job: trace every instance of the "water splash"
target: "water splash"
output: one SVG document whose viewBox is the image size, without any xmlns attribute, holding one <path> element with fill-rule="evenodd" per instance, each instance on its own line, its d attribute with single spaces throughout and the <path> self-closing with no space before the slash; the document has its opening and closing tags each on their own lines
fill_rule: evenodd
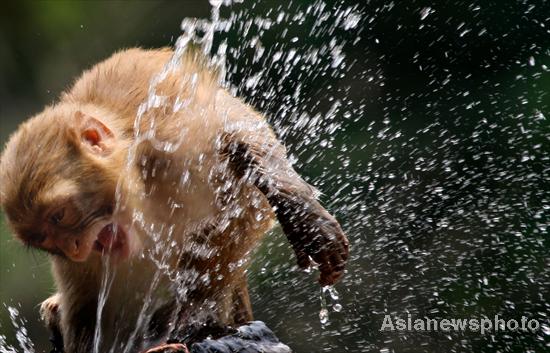
<svg viewBox="0 0 550 353">
<path fill-rule="evenodd" d="M 343 303 L 345 318 L 328 322 L 330 293 L 321 292 L 321 307 L 327 320 L 319 331 L 319 291 L 296 275 L 282 237 L 270 236 L 257 261 L 262 270 L 250 271 L 252 289 L 262 294 L 255 297 L 257 314 L 298 351 L 307 351 L 312 344 L 325 353 L 345 345 L 351 352 L 374 351 L 389 352 L 422 346 L 427 351 L 512 350 L 517 343 L 543 352 L 548 335 L 548 324 L 532 335 L 517 334 L 485 337 L 452 333 L 446 335 L 378 332 L 383 313 L 409 313 L 419 316 L 466 317 L 490 312 L 514 316 L 524 312 L 547 322 L 549 315 L 545 292 L 548 284 L 547 219 L 550 208 L 544 181 L 548 178 L 547 133 L 548 129 L 547 76 L 549 65 L 546 44 L 536 36 L 547 32 L 535 6 L 524 2 L 515 4 L 521 11 L 503 20 L 521 19 L 521 25 L 504 29 L 498 15 L 507 10 L 486 5 L 462 3 L 452 11 L 445 7 L 415 8 L 404 2 L 368 3 L 368 9 L 346 2 L 315 1 L 305 6 L 297 3 L 270 7 L 267 12 L 258 3 L 254 12 L 231 5 L 227 18 L 182 21 L 184 36 L 177 41 L 173 63 L 189 42 L 205 40 L 203 48 L 221 69 L 224 85 L 265 113 L 288 147 L 292 163 L 327 195 L 321 195 L 342 222 L 354 248 L 344 282 L 338 286 L 344 297 L 331 308 L 336 314 Z M 173 151 L 186 142 L 184 133 L 176 144 L 157 140 L 153 128 L 139 132 L 139 138 L 151 141 L 160 150 Z M 136 120 L 137 132 L 141 115 L 167 102 L 154 93 L 154 85 Z M 520 46 L 511 47 L 519 27 L 530 28 Z M 171 280 L 189 284 L 199 279 L 191 271 Z M 161 274 L 164 260 L 152 253 L 157 268 Z M 183 110 L 189 102 L 181 100 L 170 109 Z M 134 218 L 141 228 L 148 228 L 147 219 Z M 227 2 L 214 1 L 213 7 L 223 10 Z M 14 347 L 5 347 L 0 336 L 0 347 L 9 353 Z M 280 306 L 289 308 L 290 315 L 279 311 Z M 159 227 L 147 234 L 158 237 Z M 190 177 L 182 174 L 182 185 Z M 507 53 L 507 47 L 520 49 Z M 146 308 L 138 321 L 146 317 Z"/>
<path fill-rule="evenodd" d="M 330 298 L 331 302 L 331 307 L 334 312 L 341 312 L 343 308 L 339 301 L 341 297 L 334 286 L 323 286 L 320 291 L 320 297 L 321 309 L 319 313 L 319 317 L 323 328 L 325 328 L 328 323 L 329 325 L 329 312 L 328 308 L 329 306 L 327 302 L 327 298 Z"/>
<path fill-rule="evenodd" d="M 27 353 L 35 353 L 34 345 L 30 338 L 28 337 L 28 333 L 26 327 L 26 320 L 22 317 L 21 317 L 18 309 L 14 307 L 4 305 L 9 313 L 9 317 L 13 326 L 13 328 L 16 333 L 16 339 L 22 352 Z M 18 351 L 14 346 L 10 346 L 6 343 L 6 339 L 4 335 L 0 334 L 0 353 L 14 353 Z"/>
<path fill-rule="evenodd" d="M 230 1 L 218 1 L 212 0 L 211 20 L 183 19 L 181 26 L 183 33 L 177 40 L 172 56 L 159 73 L 155 74 L 150 82 L 147 100 L 140 105 L 134 124 L 134 142 L 129 149 L 126 166 L 127 173 L 131 175 L 138 147 L 144 141 L 151 143 L 156 149 L 169 153 L 175 152 L 185 141 L 185 132 L 181 133 L 178 142 L 159 141 L 155 135 L 155 122 L 154 115 L 147 129 L 143 130 L 143 118 L 151 109 L 167 106 L 167 98 L 157 94 L 157 87 L 168 75 L 177 71 L 183 58 L 190 44 L 198 45 L 206 56 L 210 57 L 215 31 L 223 25 L 219 18 L 219 12 L 222 4 L 229 5 Z M 171 273 L 167 261 L 176 249 L 167 246 L 161 238 L 165 228 L 173 229 L 170 225 L 162 225 L 156 231 L 153 224 L 148 225 L 139 211 L 134 211 L 133 223 L 138 224 L 157 245 L 145 255 L 157 266 L 136 321 L 135 327 L 124 345 L 123 352 L 127 353 L 135 349 L 134 344 L 135 338 L 141 335 L 152 314 L 153 296 L 158 289 L 161 276 L 165 275 L 172 279 L 174 283 L 180 283 L 178 290 L 179 299 L 178 303 L 184 302 L 187 293 L 197 279 L 192 270 L 185 267 L 177 273 Z M 94 353 L 99 353 L 102 341 L 102 323 L 104 319 L 102 315 L 115 275 L 108 258 L 103 261 L 103 275 L 99 295 L 94 340 Z M 179 111 L 190 105 L 195 98 L 195 94 L 192 90 L 188 98 L 183 100 L 177 99 L 172 107 L 173 112 Z M 115 213 L 125 206 L 121 191 L 123 187 L 122 180 L 117 184 Z M 211 62 L 212 67 L 218 67 L 224 72 L 223 67 L 224 59 L 222 50 L 218 50 L 218 55 L 213 55 Z M 191 83 L 190 87 L 196 87 L 193 83 L 196 79 L 192 73 L 186 73 L 187 77 L 182 77 L 181 81 Z M 173 239 L 169 229 L 167 239 Z M 117 350 L 116 343 L 110 350 Z M 181 286 L 182 282 L 188 286 Z"/>
</svg>

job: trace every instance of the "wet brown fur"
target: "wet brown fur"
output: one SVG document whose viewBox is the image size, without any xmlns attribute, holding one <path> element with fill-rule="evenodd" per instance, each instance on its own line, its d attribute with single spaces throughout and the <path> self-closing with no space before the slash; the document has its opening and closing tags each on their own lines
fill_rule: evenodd
<svg viewBox="0 0 550 353">
<path fill-rule="evenodd" d="M 262 117 L 246 105 L 218 87 L 216 73 L 198 56 L 189 51 L 156 89 L 156 94 L 165 97 L 164 103 L 142 114 L 138 130 L 152 137 L 134 146 L 135 122 L 139 106 L 148 99 L 151 79 L 160 72 L 174 53 L 169 50 L 130 49 L 118 53 L 84 73 L 56 104 L 21 125 L 7 144 L 0 162 L 0 201 L 15 235 L 30 246 L 42 247 L 32 242 L 37 233 L 74 239 L 72 234 L 90 232 L 93 224 L 82 229 L 59 229 L 48 224 L 47 215 L 55 201 L 76 191 L 81 197 L 69 201 L 76 213 L 75 217 L 84 217 L 90 209 L 105 210 L 105 216 L 98 211 L 98 219 L 109 216 L 109 211 L 124 214 L 144 250 L 154 248 L 145 228 L 131 221 L 131 210 L 143 210 L 145 224 L 173 224 L 177 250 L 164 258 L 173 271 L 192 268 L 200 274 L 210 274 L 208 283 L 194 285 L 183 304 L 170 295 L 157 294 L 171 308 L 180 307 L 175 319 L 178 325 L 183 326 L 200 310 L 215 302 L 215 320 L 224 325 L 235 325 L 251 319 L 252 315 L 246 284 L 246 259 L 260 238 L 272 225 L 277 216 L 297 253 L 300 265 L 308 266 L 310 256 L 321 265 L 323 284 L 335 282 L 342 274 L 347 254 L 347 241 L 336 221 L 315 201 L 314 190 L 297 175 L 286 159 L 286 152 Z M 61 327 L 67 353 L 89 351 L 91 343 L 103 270 L 100 256 L 92 256 L 84 262 L 73 262 L 66 258 L 61 250 L 48 248 L 55 255 L 52 259 L 58 293 L 43 304 L 42 314 L 48 325 Z M 116 342 L 115 333 L 129 336 L 133 328 L 120 328 L 120 307 L 127 314 L 137 315 L 143 303 L 137 298 L 129 298 L 129 293 L 146 292 L 156 267 L 133 259 L 116 267 L 115 282 L 103 313 L 105 342 Z M 111 129 L 116 138 L 109 158 L 96 157 L 83 150 L 79 130 L 78 111 L 96 117 Z M 199 256 L 189 244 L 206 244 L 217 251 L 211 256 Z M 172 152 L 159 151 L 155 141 L 183 143 Z M 193 102 L 175 113 L 170 107 L 186 98 Z M 159 286 L 169 287 L 171 276 L 161 276 Z M 121 196 L 119 203 L 124 206 L 114 211 L 117 185 Z M 189 178 L 180 185 L 183 171 L 189 171 Z M 136 154 L 128 168 L 127 161 L 129 152 Z M 163 228 L 157 231 L 167 240 L 167 230 Z M 276 215 L 270 207 L 278 206 Z"/>
</svg>

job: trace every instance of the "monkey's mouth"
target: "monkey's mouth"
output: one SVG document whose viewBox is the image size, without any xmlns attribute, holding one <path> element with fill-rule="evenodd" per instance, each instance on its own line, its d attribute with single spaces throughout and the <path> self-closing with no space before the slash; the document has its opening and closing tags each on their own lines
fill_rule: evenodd
<svg viewBox="0 0 550 353">
<path fill-rule="evenodd" d="M 110 255 L 122 260 L 128 258 L 129 254 L 129 247 L 127 239 L 127 235 L 121 226 L 111 223 L 102 228 L 98 234 L 97 239 L 94 243 L 93 249 L 103 255 Z"/>
</svg>

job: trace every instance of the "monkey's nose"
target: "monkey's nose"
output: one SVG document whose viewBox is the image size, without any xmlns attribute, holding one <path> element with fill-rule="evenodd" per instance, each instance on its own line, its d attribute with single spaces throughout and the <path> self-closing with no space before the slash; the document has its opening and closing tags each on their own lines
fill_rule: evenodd
<svg viewBox="0 0 550 353">
<path fill-rule="evenodd" d="M 80 247 L 80 244 L 78 239 L 73 239 L 75 240 L 70 241 L 70 245 L 72 253 L 75 255 L 77 255 L 79 251 Z"/>
<path fill-rule="evenodd" d="M 83 261 L 83 250 L 81 245 L 81 241 L 77 238 L 72 237 L 68 237 L 64 239 L 59 239 L 57 246 L 64 252 L 67 257 L 74 261 Z"/>
</svg>

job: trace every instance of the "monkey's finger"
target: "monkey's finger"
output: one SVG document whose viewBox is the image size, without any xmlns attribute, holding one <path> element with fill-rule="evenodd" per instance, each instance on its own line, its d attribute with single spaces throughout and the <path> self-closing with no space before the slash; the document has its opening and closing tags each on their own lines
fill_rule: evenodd
<svg viewBox="0 0 550 353">
<path fill-rule="evenodd" d="M 349 242 L 341 227 L 335 219 L 332 219 L 332 221 L 328 223 L 325 229 L 326 234 L 328 239 L 327 241 L 332 252 L 338 252 L 344 261 L 346 261 L 348 257 L 349 253 Z"/>
<path fill-rule="evenodd" d="M 328 249 L 325 249 L 318 254 L 314 259 L 315 261 L 319 263 L 320 275 L 319 281 L 321 285 L 332 285 L 336 283 L 343 275 L 346 262 L 339 248 L 337 249 L 332 248 Z"/>
<path fill-rule="evenodd" d="M 336 282 L 335 281 L 333 277 L 333 273 L 330 269 L 330 265 L 329 265 L 325 263 L 321 265 L 320 266 L 320 271 L 321 271 L 318 282 L 323 286 L 332 285 Z"/>
<path fill-rule="evenodd" d="M 319 283 L 323 286 L 330 285 L 334 284 L 333 275 L 333 265 L 330 259 L 328 251 L 321 251 L 312 259 L 319 264 L 320 275 L 319 279 Z"/>
<path fill-rule="evenodd" d="M 332 281 L 331 285 L 336 283 L 336 282 L 340 280 L 344 273 L 344 270 L 346 262 L 342 257 L 340 253 L 333 253 L 330 255 L 330 259 L 332 270 L 332 274 L 331 272 L 330 280 Z"/>
<path fill-rule="evenodd" d="M 312 265 L 311 260 L 309 256 L 305 251 L 297 249 L 295 249 L 295 253 L 297 258 L 297 265 L 302 269 L 306 269 L 310 267 Z"/>
<path fill-rule="evenodd" d="M 338 232 L 337 235 L 338 240 L 338 244 L 340 248 L 339 252 L 344 262 L 346 262 L 348 258 L 349 254 L 349 241 L 346 236 L 343 232 Z"/>
</svg>

